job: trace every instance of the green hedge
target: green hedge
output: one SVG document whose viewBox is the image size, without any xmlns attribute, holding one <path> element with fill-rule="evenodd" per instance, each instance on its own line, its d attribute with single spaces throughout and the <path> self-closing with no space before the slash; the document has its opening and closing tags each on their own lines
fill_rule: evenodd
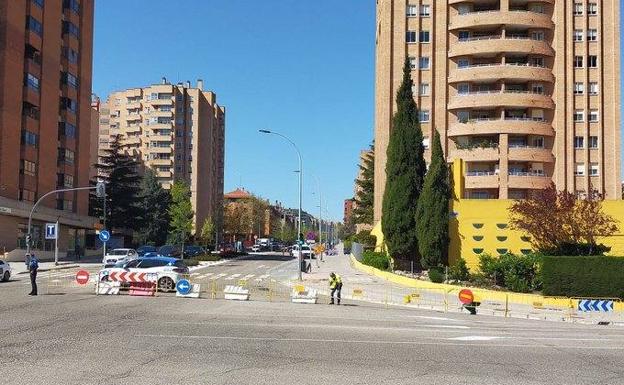
<svg viewBox="0 0 624 385">
<path fill-rule="evenodd" d="M 390 262 L 388 256 L 384 253 L 368 251 L 364 251 L 362 258 L 362 263 L 366 265 L 371 266 L 384 271 L 388 270 Z"/>
<path fill-rule="evenodd" d="M 584 297 L 624 298 L 624 258 L 620 257 L 594 256 L 564 257 L 549 256 L 543 258 L 542 272 L 543 286 L 543 294 L 551 296 Z"/>
<path fill-rule="evenodd" d="M 202 254 L 195 257 L 193 259 L 200 261 L 217 261 L 221 260 L 221 256 L 219 254 L 205 253 L 207 254 Z"/>
</svg>

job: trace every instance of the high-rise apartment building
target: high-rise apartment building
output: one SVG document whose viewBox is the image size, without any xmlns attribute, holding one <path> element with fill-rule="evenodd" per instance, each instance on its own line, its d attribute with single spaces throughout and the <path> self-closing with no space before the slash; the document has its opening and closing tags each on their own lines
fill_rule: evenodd
<svg viewBox="0 0 624 385">
<path fill-rule="evenodd" d="M 408 58 L 414 83 L 413 92 L 419 108 L 427 160 L 430 156 L 428 147 L 435 129 L 439 131 L 448 161 L 460 158 L 465 161 L 464 176 L 466 198 L 523 198 L 530 190 L 543 188 L 554 182 L 557 188 L 581 194 L 593 189 L 603 193 L 606 199 L 620 199 L 620 12 L 619 0 L 377 0 L 375 145 L 377 150 L 375 172 L 375 221 L 381 219 L 381 205 L 385 183 L 386 150 L 391 130 L 391 119 L 396 109 L 395 96 L 402 79 L 404 62 Z"/>
<path fill-rule="evenodd" d="M 89 186 L 89 145 L 94 1 L 90 0 L 13 0 L 0 2 L 0 253 L 24 247 L 29 213 L 33 204 L 47 192 L 61 188 Z M 60 247 L 62 251 L 84 245 L 84 230 L 93 228 L 93 218 L 88 217 L 88 192 L 53 194 L 41 203 L 34 214 L 33 245 L 35 250 L 53 250 L 53 242 L 43 238 L 43 223 L 60 221 Z"/>
<path fill-rule="evenodd" d="M 105 150 L 114 136 L 118 136 L 126 151 L 136 156 L 142 166 L 153 170 L 162 186 L 168 190 L 175 180 L 183 180 L 189 183 L 191 191 L 191 200 L 195 214 L 195 229 L 201 228 L 205 218 L 211 216 L 219 229 L 222 217 L 224 170 L 225 108 L 217 104 L 215 93 L 203 90 L 203 81 L 198 79 L 196 87 L 191 87 L 191 82 L 170 84 L 164 77 L 161 83 L 142 88 L 135 88 L 112 93 L 100 108 L 99 151 Z"/>
</svg>

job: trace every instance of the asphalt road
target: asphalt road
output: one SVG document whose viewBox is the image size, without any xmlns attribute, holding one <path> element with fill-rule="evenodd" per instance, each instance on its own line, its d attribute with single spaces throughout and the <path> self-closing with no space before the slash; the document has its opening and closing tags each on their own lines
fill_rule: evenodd
<svg viewBox="0 0 624 385">
<path fill-rule="evenodd" d="M 0 376 L 5 384 L 352 384 L 620 384 L 624 383 L 624 328 L 613 326 L 594 326 L 441 313 L 411 309 L 387 308 L 362 303 L 349 306 L 300 305 L 283 302 L 233 302 L 222 300 L 176 298 L 172 296 L 149 298 L 118 296 L 98 296 L 78 290 L 65 290 L 64 294 L 44 295 L 32 298 L 25 295 L 23 282 L 16 281 L 0 285 Z M 257 274 L 267 262 L 279 272 L 284 261 L 254 257 L 204 269 L 229 274 Z"/>
</svg>

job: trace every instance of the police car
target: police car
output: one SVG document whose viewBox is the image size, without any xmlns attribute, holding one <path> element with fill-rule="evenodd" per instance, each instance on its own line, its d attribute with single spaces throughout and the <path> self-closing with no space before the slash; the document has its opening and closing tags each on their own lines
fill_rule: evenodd
<svg viewBox="0 0 624 385">
<path fill-rule="evenodd" d="M 175 291 L 176 284 L 181 279 L 185 278 L 189 274 L 189 270 L 182 260 L 174 258 L 157 256 L 159 257 L 151 257 L 134 259 L 129 261 L 122 261 L 109 268 L 102 269 L 99 274 L 101 281 L 109 281 L 109 277 L 111 273 L 115 272 L 119 273 L 123 272 L 140 273 L 153 273 L 157 275 L 158 291 Z M 129 283 L 122 283 L 122 287 L 129 287 Z"/>
</svg>

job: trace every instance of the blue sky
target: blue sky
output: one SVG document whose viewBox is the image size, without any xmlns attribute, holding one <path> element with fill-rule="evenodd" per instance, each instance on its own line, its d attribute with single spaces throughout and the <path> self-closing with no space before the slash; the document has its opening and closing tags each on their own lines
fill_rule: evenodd
<svg viewBox="0 0 624 385">
<path fill-rule="evenodd" d="M 374 90 L 375 1 L 371 0 L 267 0 L 259 1 L 237 0 L 189 0 L 173 2 L 169 0 L 99 0 L 96 4 L 93 90 L 104 99 L 111 91 L 157 83 L 163 75 L 173 82 L 204 79 L 204 88 L 216 92 L 218 102 L 227 108 L 226 132 L 225 191 L 241 186 L 272 201 L 278 200 L 291 207 L 297 207 L 297 158 L 293 150 L 279 138 L 259 134 L 257 129 L 270 129 L 287 135 L 300 146 L 304 160 L 304 209 L 316 215 L 318 211 L 317 178 L 320 182 L 324 203 L 332 220 L 341 220 L 343 200 L 352 196 L 359 151 L 368 146 L 373 137 Z"/>
<path fill-rule="evenodd" d="M 375 12 L 374 1 L 356 0 L 268 0 L 258 1 L 236 0 L 197 0 L 177 1 L 174 8 L 171 0 L 96 0 L 93 90 L 104 99 L 111 91 L 157 83 L 163 75 L 173 82 L 204 79 L 204 88 L 216 92 L 218 102 L 226 107 L 226 153 L 225 190 L 232 190 L 242 184 L 246 189 L 273 201 L 278 200 L 291 207 L 298 206 L 297 161 L 295 152 L 278 137 L 258 134 L 258 129 L 272 129 L 291 137 L 300 147 L 304 163 L 304 209 L 318 215 L 317 177 L 320 182 L 324 203 L 332 219 L 341 221 L 343 200 L 352 196 L 359 150 L 372 141 L 374 101 L 374 46 Z"/>
</svg>

